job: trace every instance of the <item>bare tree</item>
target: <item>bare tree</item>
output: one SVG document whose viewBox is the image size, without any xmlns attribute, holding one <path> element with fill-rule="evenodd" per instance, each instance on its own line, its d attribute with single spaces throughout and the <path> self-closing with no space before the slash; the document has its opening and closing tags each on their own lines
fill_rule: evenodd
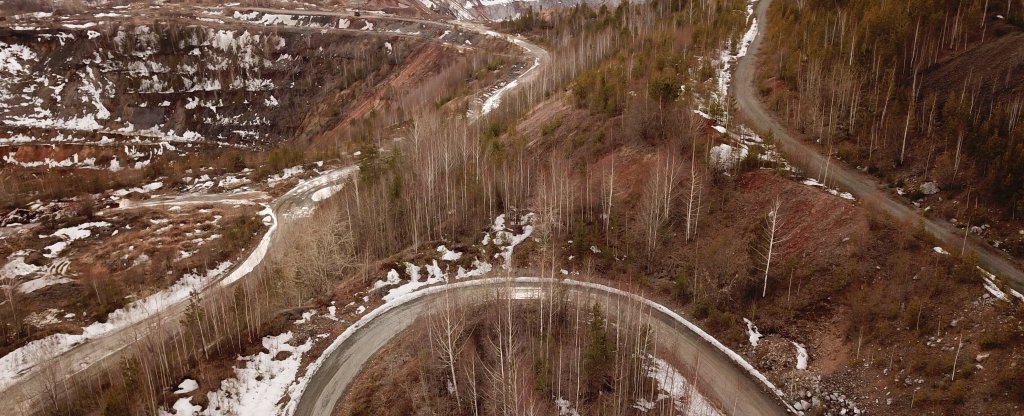
<svg viewBox="0 0 1024 416">
<path fill-rule="evenodd" d="M 439 311 L 431 314 L 430 327 L 430 334 L 431 344 L 450 374 L 452 384 L 451 389 L 455 396 L 457 402 L 461 407 L 461 400 L 456 369 L 456 360 L 464 346 L 460 341 L 464 328 L 464 313 L 458 300 L 453 298 L 449 289 L 446 288 L 440 300 Z"/>
<path fill-rule="evenodd" d="M 702 179 L 696 169 L 696 161 L 695 157 L 696 149 L 696 145 L 692 149 L 690 168 L 690 188 L 688 194 L 685 237 L 688 241 L 696 235 L 696 231 L 700 208 L 700 195 L 702 191 L 701 180 Z"/>
<path fill-rule="evenodd" d="M 671 211 L 675 197 L 676 188 L 680 167 L 674 156 L 669 151 L 664 151 L 657 157 L 656 164 L 652 178 L 648 181 L 643 200 L 642 222 L 645 234 L 645 239 L 648 255 L 652 255 L 657 247 L 659 231 L 663 227 L 670 217 Z"/>
<path fill-rule="evenodd" d="M 783 243 L 786 238 L 782 236 L 781 229 L 784 223 L 781 219 L 781 199 L 777 196 L 771 206 L 762 223 L 763 231 L 762 229 L 763 241 L 757 242 L 756 250 L 764 267 L 763 277 L 764 281 L 762 297 L 766 296 L 768 279 L 772 258 L 778 248 L 777 246 Z"/>
</svg>

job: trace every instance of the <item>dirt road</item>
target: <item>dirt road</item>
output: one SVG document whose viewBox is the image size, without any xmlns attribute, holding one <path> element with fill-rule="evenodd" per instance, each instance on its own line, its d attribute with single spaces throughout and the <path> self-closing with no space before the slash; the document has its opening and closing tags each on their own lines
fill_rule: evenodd
<svg viewBox="0 0 1024 416">
<path fill-rule="evenodd" d="M 43 405 L 61 396 L 70 388 L 67 382 L 75 380 L 96 380 L 108 370 L 119 368 L 121 357 L 132 348 L 140 347 L 136 341 L 166 325 L 177 325 L 187 306 L 187 299 L 166 304 L 161 310 L 141 311 L 143 315 L 127 324 L 103 332 L 75 345 L 69 345 L 58 340 L 45 341 L 30 350 L 22 349 L 0 358 L 0 368 L 19 368 L 17 376 L 0 379 L 0 414 L 23 415 L 35 414 L 43 409 Z M 234 284 L 245 277 L 251 269 L 257 265 L 274 244 L 274 232 L 279 224 L 294 216 L 301 216 L 312 211 L 323 198 L 321 193 L 342 183 L 357 170 L 355 166 L 328 172 L 314 179 L 303 182 L 270 204 L 275 220 L 268 237 L 248 253 L 243 261 L 208 284 L 207 288 Z M 534 58 L 534 67 L 517 75 L 510 83 L 514 85 L 525 83 L 537 75 L 537 68 L 549 62 L 547 51 L 519 37 L 497 34 L 481 24 L 469 22 L 446 22 L 375 15 L 374 19 L 391 19 L 441 25 L 469 30 L 490 36 L 498 36 L 524 49 L 526 53 Z M 317 14 L 351 16 L 353 12 L 346 13 L 260 9 L 269 12 L 309 15 Z M 207 204 L 215 201 L 202 196 L 199 201 Z M 503 89 L 498 93 L 510 92 L 510 87 Z M 482 100 L 476 105 L 483 106 Z"/>
<path fill-rule="evenodd" d="M 732 91 L 741 117 L 748 126 L 761 133 L 772 132 L 779 149 L 788 161 L 814 178 L 828 166 L 827 181 L 829 186 L 837 186 L 851 193 L 863 202 L 865 206 L 883 213 L 900 222 L 914 224 L 921 223 L 926 231 L 937 238 L 948 252 L 959 254 L 964 246 L 964 233 L 945 221 L 928 218 L 920 211 L 908 206 L 886 191 L 875 178 L 832 160 L 830 164 L 819 150 L 801 140 L 798 134 L 782 126 L 760 101 L 755 84 L 757 64 L 757 54 L 767 26 L 766 12 L 772 0 L 759 0 L 755 11 L 759 27 L 758 35 L 751 44 L 745 57 L 740 60 L 736 70 Z M 1016 260 L 984 243 L 968 238 L 965 252 L 974 254 L 982 268 L 1003 278 L 1017 291 L 1024 291 L 1024 274 Z"/>
<path fill-rule="evenodd" d="M 533 64 L 523 72 L 516 74 L 514 78 L 488 96 L 479 96 L 473 102 L 469 112 L 471 119 L 475 119 L 489 111 L 500 102 L 502 96 L 520 85 L 531 82 L 540 74 L 540 69 L 550 63 L 550 57 L 547 50 L 529 41 L 525 37 L 496 32 L 480 22 L 459 20 L 432 20 L 419 18 L 398 16 L 384 13 L 362 14 L 357 18 L 375 20 L 389 20 L 437 26 L 450 29 L 462 30 L 502 39 L 522 49 L 526 55 L 533 58 Z M 306 16 L 328 16 L 350 18 L 356 18 L 356 11 L 292 10 L 255 7 L 238 7 L 237 10 L 252 11 L 264 13 Z M 325 29 L 317 28 L 290 27 L 290 29 L 305 30 L 313 29 L 319 31 Z M 458 48 L 466 48 L 461 44 L 450 44 L 444 41 L 434 40 Z M 380 33 L 386 36 L 394 36 L 394 32 Z M 358 33 L 376 33 L 359 30 Z M 418 35 L 404 35 L 411 37 L 421 37 Z"/>
<path fill-rule="evenodd" d="M 0 385 L 6 386 L 0 395 L 0 414 L 21 415 L 35 414 L 41 409 L 40 405 L 63 394 L 66 388 L 65 383 L 70 380 L 99 380 L 107 369 L 119 368 L 121 357 L 133 347 L 145 347 L 136 345 L 136 341 L 166 325 L 177 326 L 189 302 L 186 298 L 169 304 L 161 310 L 137 310 L 138 320 L 120 325 L 67 349 L 59 344 L 53 345 L 53 349 L 33 348 L 33 353 L 15 356 L 4 356 L 3 360 L 14 361 L 21 359 L 39 363 L 34 366 L 28 367 L 14 380 L 0 380 Z M 203 290 L 235 284 L 247 275 L 249 271 L 261 262 L 265 254 L 274 246 L 278 236 L 276 232 L 282 222 L 286 222 L 295 216 L 311 212 L 318 202 L 316 194 L 322 190 L 338 186 L 358 171 L 354 166 L 329 171 L 319 176 L 300 183 L 270 204 L 275 222 L 259 245 L 243 256 L 244 260 L 212 281 L 207 283 Z M 215 203 L 214 199 L 206 197 L 196 197 L 204 203 Z M 229 194 L 224 198 L 235 198 Z"/>
<path fill-rule="evenodd" d="M 627 308 L 653 316 L 651 324 L 661 345 L 669 347 L 663 352 L 686 366 L 682 371 L 703 395 L 727 414 L 742 415 L 782 415 L 795 412 L 783 400 L 774 387 L 738 355 L 674 312 L 643 297 L 599 284 L 542 278 L 521 277 L 509 279 L 497 278 L 448 284 L 414 292 L 411 296 L 381 307 L 380 313 L 367 316 L 352 326 L 357 329 L 344 333 L 314 365 L 319 366 L 310 378 L 295 407 L 287 409 L 289 414 L 308 416 L 329 416 L 352 382 L 379 349 L 429 311 L 433 301 L 444 295 L 456 296 L 461 300 L 477 304 L 492 301 L 496 292 L 502 297 L 523 300 L 543 299 L 544 293 L 556 293 L 555 285 L 563 285 L 567 301 L 581 303 L 584 308 L 597 301 L 604 310 L 627 313 Z"/>
</svg>

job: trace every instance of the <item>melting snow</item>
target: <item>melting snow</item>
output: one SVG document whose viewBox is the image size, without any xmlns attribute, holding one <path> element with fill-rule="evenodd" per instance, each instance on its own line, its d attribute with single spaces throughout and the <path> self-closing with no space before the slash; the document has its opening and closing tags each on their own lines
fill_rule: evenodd
<svg viewBox="0 0 1024 416">
<path fill-rule="evenodd" d="M 656 402 L 665 399 L 671 399 L 674 408 L 687 415 L 723 415 L 716 408 L 693 387 L 683 375 L 666 361 L 648 354 L 647 376 L 655 380 L 660 393 L 652 402 Z"/>
<path fill-rule="evenodd" d="M 410 273 L 411 277 L 410 281 L 402 285 L 389 290 L 388 294 L 383 297 L 384 302 L 391 302 L 417 290 L 421 287 L 444 282 L 446 280 L 445 275 L 440 269 L 435 259 L 432 264 L 425 266 L 428 271 L 428 277 L 421 281 L 419 277 L 418 267 L 415 273 Z"/>
<path fill-rule="evenodd" d="M 436 251 L 442 254 L 441 260 L 448 261 L 454 261 L 458 260 L 462 257 L 462 253 L 448 249 L 445 245 L 442 245 L 437 247 Z"/>
<path fill-rule="evenodd" d="M 980 267 L 977 269 L 983 274 L 984 282 L 984 288 L 991 294 L 1000 300 L 1009 301 L 1009 297 L 1005 291 L 997 284 L 997 279 L 995 275 Z M 1011 295 L 1024 303 L 1024 296 L 1015 290 L 1007 288 Z"/>
<path fill-rule="evenodd" d="M 284 395 L 289 386 L 296 378 L 303 355 L 310 350 L 313 344 L 312 338 L 297 346 L 290 345 L 294 334 L 288 332 L 274 336 L 263 337 L 262 344 L 267 351 L 248 356 L 240 357 L 239 361 L 245 362 L 245 368 L 235 368 L 235 377 L 222 381 L 220 390 L 208 393 L 209 405 L 201 414 L 210 415 L 236 414 L 241 415 L 267 415 L 278 414 L 277 404 Z M 281 353 L 288 353 L 287 357 L 281 360 L 275 359 Z"/>
<path fill-rule="evenodd" d="M 727 144 L 720 144 L 710 149 L 710 162 L 714 168 L 720 171 L 727 171 L 732 169 L 741 161 L 747 157 L 749 151 L 744 147 L 734 147 Z"/>
<path fill-rule="evenodd" d="M 809 186 L 823 188 L 827 192 L 835 196 L 852 201 L 856 200 L 854 196 L 848 192 L 841 192 L 837 190 L 827 187 L 823 184 L 814 179 L 808 178 L 804 180 L 803 179 L 802 183 Z"/>
<path fill-rule="evenodd" d="M 756 347 L 762 335 L 752 321 L 746 318 L 742 319 L 746 323 L 747 327 L 748 338 L 750 343 L 753 347 Z"/>
<path fill-rule="evenodd" d="M 186 379 L 178 385 L 178 389 L 173 393 L 177 395 L 189 393 L 194 391 L 198 389 L 198 383 L 194 380 L 190 379 Z"/>
<path fill-rule="evenodd" d="M 61 277 L 58 276 L 46 275 L 44 276 L 30 280 L 21 284 L 17 287 L 17 290 L 22 293 L 30 293 L 48 286 L 73 282 L 73 279 Z"/>
<path fill-rule="evenodd" d="M 116 190 L 111 194 L 116 197 L 123 197 L 129 194 L 134 193 L 149 193 L 160 189 L 164 186 L 162 182 L 154 182 L 140 187 L 125 189 Z"/>
<path fill-rule="evenodd" d="M 8 261 L 0 270 L 0 279 L 12 279 L 31 274 L 37 271 L 39 267 L 32 264 L 25 263 L 24 260 L 28 253 L 26 250 L 20 250 L 8 256 Z"/>
<path fill-rule="evenodd" d="M 559 416 L 580 416 L 576 409 L 572 407 L 572 403 L 568 400 L 560 397 L 555 400 L 555 403 L 559 410 Z"/>
<path fill-rule="evenodd" d="M 133 302 L 124 308 L 115 311 L 108 315 L 106 322 L 97 322 L 83 328 L 82 334 L 55 334 L 29 343 L 0 358 L 0 390 L 5 388 L 40 362 L 57 356 L 86 341 L 104 336 L 154 315 L 168 306 L 185 300 L 192 292 L 200 289 L 223 273 L 231 266 L 231 262 L 225 262 L 203 275 L 187 274 L 170 287 L 146 298 Z"/>
<path fill-rule="evenodd" d="M 532 233 L 534 229 L 533 223 L 536 217 L 534 213 L 528 213 L 520 218 L 518 225 L 522 227 L 522 232 L 519 234 L 515 234 L 505 226 L 506 219 L 504 214 L 499 215 L 495 220 L 490 232 L 485 235 L 481 245 L 485 245 L 491 244 L 502 247 L 501 251 L 494 256 L 503 259 L 503 263 L 502 267 L 506 270 L 511 270 L 511 262 L 512 256 L 515 246 L 526 240 Z"/>
<path fill-rule="evenodd" d="M 796 349 L 796 369 L 801 370 L 807 369 L 808 359 L 808 352 L 804 346 L 796 342 L 792 342 L 792 343 Z"/>
<path fill-rule="evenodd" d="M 319 202 L 329 198 L 342 189 L 343 185 L 339 184 L 321 189 L 315 192 L 311 196 L 311 200 L 315 202 Z"/>
<path fill-rule="evenodd" d="M 43 248 L 47 251 L 43 257 L 51 258 L 55 258 L 72 242 L 89 237 L 92 233 L 91 228 L 109 227 L 110 223 L 102 222 L 94 222 L 84 223 L 73 227 L 63 228 L 58 230 L 52 234 L 44 237 L 59 237 L 63 240 Z"/>
</svg>

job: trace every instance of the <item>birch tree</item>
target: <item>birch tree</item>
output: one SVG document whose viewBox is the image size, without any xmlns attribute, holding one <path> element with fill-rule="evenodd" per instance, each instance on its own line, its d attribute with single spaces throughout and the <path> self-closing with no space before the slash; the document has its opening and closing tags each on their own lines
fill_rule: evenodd
<svg viewBox="0 0 1024 416">
<path fill-rule="evenodd" d="M 773 256 L 778 249 L 778 246 L 785 241 L 785 237 L 782 235 L 781 230 L 783 223 L 781 216 L 781 199 L 776 197 L 762 222 L 761 241 L 757 243 L 756 251 L 759 257 L 759 261 L 763 264 L 763 282 L 762 297 L 766 296 L 769 273 Z"/>
<path fill-rule="evenodd" d="M 440 300 L 440 310 L 431 315 L 430 326 L 430 336 L 432 345 L 447 369 L 451 378 L 451 389 L 456 398 L 457 402 L 461 408 L 461 399 L 456 369 L 457 359 L 462 349 L 461 337 L 464 329 L 464 312 L 460 306 L 458 300 L 453 298 L 449 289 L 446 288 Z"/>
</svg>

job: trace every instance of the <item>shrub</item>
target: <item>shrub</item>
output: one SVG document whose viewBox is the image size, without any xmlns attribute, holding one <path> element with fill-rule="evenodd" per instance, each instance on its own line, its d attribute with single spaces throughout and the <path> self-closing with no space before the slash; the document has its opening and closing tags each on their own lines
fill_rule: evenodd
<svg viewBox="0 0 1024 416">
<path fill-rule="evenodd" d="M 1016 343 L 1016 341 L 1020 338 L 1018 331 L 1013 328 L 1010 328 L 1004 325 L 985 332 L 979 342 L 979 345 L 982 350 L 986 350 L 1003 349 Z"/>
</svg>

